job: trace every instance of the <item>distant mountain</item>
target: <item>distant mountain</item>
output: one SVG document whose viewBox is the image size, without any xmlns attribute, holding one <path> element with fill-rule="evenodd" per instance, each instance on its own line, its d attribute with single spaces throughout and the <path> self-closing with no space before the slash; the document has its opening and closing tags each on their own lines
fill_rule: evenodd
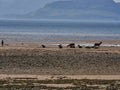
<svg viewBox="0 0 120 90">
<path fill-rule="evenodd" d="M 98 19 L 102 20 L 100 19 L 116 20 L 120 19 L 120 4 L 118 3 L 116 3 L 112 0 L 68 0 L 70 1 L 66 0 L 68 1 L 57 1 L 50 4 L 48 4 L 43 8 L 38 9 L 38 10 L 27 14 L 26 17 L 36 18 L 43 19 L 79 19 L 83 20 L 87 19 L 85 20 L 92 19 Z"/>
<path fill-rule="evenodd" d="M 120 3 L 118 3 L 119 8 L 120 7 Z"/>
</svg>

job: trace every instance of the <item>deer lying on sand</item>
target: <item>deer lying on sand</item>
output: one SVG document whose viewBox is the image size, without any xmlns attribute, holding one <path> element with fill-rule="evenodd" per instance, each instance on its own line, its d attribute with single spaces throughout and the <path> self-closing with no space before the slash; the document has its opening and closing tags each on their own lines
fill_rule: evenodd
<svg viewBox="0 0 120 90">
<path fill-rule="evenodd" d="M 69 43 L 71 44 L 67 45 L 67 47 L 74 48 L 75 48 L 75 43 Z"/>
<path fill-rule="evenodd" d="M 44 45 L 40 45 L 43 47 L 41 48 L 46 48 L 46 46 Z"/>
<path fill-rule="evenodd" d="M 58 46 L 60 49 L 63 48 L 63 47 L 60 43 Z"/>
<path fill-rule="evenodd" d="M 78 45 L 78 48 L 82 48 L 82 46 Z"/>
</svg>

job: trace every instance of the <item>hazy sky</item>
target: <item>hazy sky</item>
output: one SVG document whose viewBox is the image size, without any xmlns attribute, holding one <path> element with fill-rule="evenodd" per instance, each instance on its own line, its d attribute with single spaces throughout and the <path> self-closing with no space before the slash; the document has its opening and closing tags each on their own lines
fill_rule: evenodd
<svg viewBox="0 0 120 90">
<path fill-rule="evenodd" d="M 25 13 L 33 11 L 38 9 L 42 7 L 47 3 L 50 3 L 54 1 L 59 1 L 57 0 L 0 0 L 0 16 L 1 14 L 14 13 L 18 13 L 16 14 L 20 13 L 24 13 L 25 11 Z"/>
<path fill-rule="evenodd" d="M 120 2 L 120 0 L 115 0 L 113 1 Z"/>
<path fill-rule="evenodd" d="M 31 2 L 32 1 L 33 2 L 33 0 L 0 0 L 0 6 L 1 4 L 10 4 L 14 2 L 25 2 L 25 1 L 30 1 Z M 34 2 L 39 2 L 39 3 L 41 6 L 44 6 L 46 3 L 50 3 L 54 1 L 59 1 L 59 0 L 34 0 Z M 60 1 L 61 1 L 61 0 Z"/>
<path fill-rule="evenodd" d="M 63 1 L 61 0 L 33 0 L 36 2 L 41 2 L 39 3 L 43 6 L 47 3 L 49 3 L 55 1 Z M 12 3 L 16 1 L 21 1 L 22 2 L 24 0 L 0 0 L 0 3 Z M 113 1 L 120 2 L 120 0 L 115 0 Z M 30 0 L 25 0 L 28 1 Z M 64 1 L 66 0 L 62 0 Z"/>
<path fill-rule="evenodd" d="M 33 2 L 33 1 L 33 0 L 0 0 L 0 5 L 4 5 L 2 6 L 6 5 L 13 4 L 11 3 L 18 2 L 18 3 L 21 2 L 29 2 L 27 1 L 32 2 Z M 50 3 L 54 1 L 66 1 L 64 0 L 34 0 L 34 1 L 35 2 L 38 3 L 39 1 L 40 7 L 43 7 L 46 3 Z M 120 2 L 120 0 L 115 0 L 113 1 Z"/>
</svg>

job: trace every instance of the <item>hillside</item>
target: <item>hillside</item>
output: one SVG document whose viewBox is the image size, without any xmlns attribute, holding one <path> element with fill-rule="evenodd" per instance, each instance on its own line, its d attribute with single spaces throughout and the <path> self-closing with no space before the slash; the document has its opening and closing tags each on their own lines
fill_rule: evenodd
<svg viewBox="0 0 120 90">
<path fill-rule="evenodd" d="M 38 10 L 27 14 L 26 16 L 29 17 L 29 16 L 33 18 L 38 18 L 43 19 L 43 18 L 47 19 L 45 18 L 52 19 L 84 19 L 82 20 L 87 19 L 110 19 L 114 20 L 116 19 L 120 19 L 120 6 L 117 2 L 116 4 L 113 0 L 88 0 L 90 1 L 86 0 L 72 0 L 70 1 L 58 1 L 48 4 L 43 8 L 38 9 Z"/>
</svg>

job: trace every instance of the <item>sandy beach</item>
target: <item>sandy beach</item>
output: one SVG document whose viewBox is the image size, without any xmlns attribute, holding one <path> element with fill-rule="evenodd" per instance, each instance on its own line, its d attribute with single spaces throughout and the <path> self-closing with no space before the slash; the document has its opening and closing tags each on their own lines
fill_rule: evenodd
<svg viewBox="0 0 120 90">
<path fill-rule="evenodd" d="M 0 75 L 1 89 L 5 89 L 8 90 L 11 88 L 10 87 L 16 90 L 16 88 L 30 89 L 37 90 L 41 89 L 46 90 L 51 89 L 58 90 L 59 87 L 63 90 L 74 90 L 72 89 L 79 90 L 82 86 L 83 88 L 85 87 L 81 85 L 87 84 L 86 88 L 96 88 L 93 90 L 105 90 L 111 83 L 115 83 L 117 82 L 119 86 L 120 78 L 120 47 L 110 46 L 102 46 L 96 49 L 94 48 L 86 48 L 86 45 L 81 48 L 75 47 L 77 48 L 68 48 L 65 46 L 61 49 L 56 46 L 47 46 L 46 48 L 42 48 L 40 43 L 34 43 L 28 42 L 21 45 L 21 44 L 17 42 L 18 43 L 13 45 L 14 44 L 9 43 L 9 45 L 1 46 L 0 49 Z M 119 41 L 116 41 L 111 44 L 119 44 Z M 89 43 L 89 42 L 94 43 L 94 42 L 89 41 L 85 41 Z M 110 42 L 106 42 L 104 43 L 108 43 Z M 93 82 L 92 86 L 91 82 Z M 106 84 L 103 83 L 106 82 Z"/>
<path fill-rule="evenodd" d="M 119 75 L 120 73 L 120 47 L 116 47 L 110 46 L 109 47 L 103 46 L 97 49 L 93 48 L 88 49 L 83 46 L 83 48 L 79 48 L 77 47 L 72 49 L 64 47 L 63 49 L 59 49 L 56 45 L 56 47 L 47 47 L 43 49 L 39 43 L 39 46 L 35 45 L 31 45 L 27 43 L 28 44 L 26 44 L 19 46 L 10 45 L 8 46 L 0 47 L 0 73 L 3 74 L 23 74 L 42 75 Z M 115 42 L 112 44 L 116 44 Z M 115 41 L 118 42 L 120 41 Z"/>
<path fill-rule="evenodd" d="M 29 41 L 23 40 L 24 41 L 11 40 L 7 39 L 9 40 L 5 40 L 3 47 L 1 45 L 0 48 L 0 81 L 1 85 L 0 89 L 2 90 L 7 89 L 5 90 L 14 89 L 12 90 L 20 89 L 27 90 L 25 89 L 34 90 L 58 90 L 59 88 L 62 90 L 83 90 L 79 88 L 88 88 L 88 90 L 106 90 L 107 87 L 111 87 L 112 84 L 116 85 L 120 90 L 120 40 L 113 40 L 109 39 L 109 40 L 99 40 L 95 39 L 87 40 L 72 39 L 52 40 Z M 96 42 L 98 43 L 102 41 L 102 45 L 98 48 L 94 48 L 92 47 Z M 71 48 L 66 46 L 71 43 L 75 43 L 76 48 Z M 60 44 L 64 45 L 62 46 L 64 47 L 60 49 L 58 46 Z M 41 44 L 46 46 L 46 48 L 42 48 Z M 79 48 L 78 45 L 82 45 L 82 48 Z"/>
</svg>

